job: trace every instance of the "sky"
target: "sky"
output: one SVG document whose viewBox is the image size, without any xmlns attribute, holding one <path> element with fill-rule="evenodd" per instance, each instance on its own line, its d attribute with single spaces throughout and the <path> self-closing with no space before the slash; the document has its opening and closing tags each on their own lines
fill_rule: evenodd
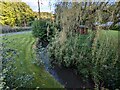
<svg viewBox="0 0 120 90">
<path fill-rule="evenodd" d="M 53 4 L 54 3 L 55 3 L 55 0 L 43 0 L 39 0 L 41 2 L 41 6 L 40 11 L 43 12 L 54 12 L 54 7 L 52 4 L 51 8 L 50 5 L 49 1 Z M 23 0 L 21 1 L 24 2 L 31 7 L 32 10 L 38 12 L 38 0 Z"/>
<path fill-rule="evenodd" d="M 43 12 L 50 12 L 54 13 L 54 5 L 53 5 L 56 1 L 60 1 L 58 0 L 39 0 L 42 4 L 41 3 L 41 7 L 40 11 Z M 22 0 L 22 2 L 24 2 L 29 5 L 32 9 L 34 11 L 38 12 L 38 0 Z M 104 2 L 109 0 L 94 0 L 92 0 L 95 1 L 101 1 Z M 120 0 L 110 0 L 112 2 L 116 1 L 120 1 Z M 70 0 L 73 1 L 82 1 L 80 0 Z M 52 6 L 50 8 L 50 4 L 51 2 Z M 63 0 L 66 1 L 70 1 L 68 0 Z M 88 1 L 90 0 L 86 0 Z M 50 2 L 50 3 L 49 4 L 49 2 Z"/>
</svg>

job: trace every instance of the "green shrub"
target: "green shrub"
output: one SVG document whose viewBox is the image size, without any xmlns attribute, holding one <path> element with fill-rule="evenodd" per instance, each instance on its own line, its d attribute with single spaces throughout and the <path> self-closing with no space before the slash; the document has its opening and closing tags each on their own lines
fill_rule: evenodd
<svg viewBox="0 0 120 90">
<path fill-rule="evenodd" d="M 97 40 L 93 41 L 93 37 L 94 35 L 93 33 L 88 35 L 79 35 L 74 37 L 70 37 L 66 39 L 66 41 L 62 44 L 61 45 L 60 38 L 62 37 L 57 37 L 51 44 L 49 47 L 49 55 L 51 59 L 52 57 L 51 61 L 61 66 L 70 67 L 71 67 L 77 70 L 78 74 L 81 74 L 83 78 L 85 81 L 89 79 L 90 78 L 94 81 L 96 89 L 98 86 L 99 88 L 102 87 L 106 86 L 106 87 L 114 89 L 116 88 L 120 88 L 120 77 L 119 79 L 120 71 L 120 62 L 118 59 L 118 53 L 117 46 L 118 44 L 117 39 L 117 35 L 113 37 L 113 36 L 109 34 L 109 32 L 99 32 L 99 34 L 95 39 Z M 112 32 L 110 30 L 111 34 Z M 90 42 L 94 41 L 93 42 L 93 43 Z"/>
<path fill-rule="evenodd" d="M 37 20 L 33 22 L 32 28 L 33 34 L 34 36 L 39 38 L 43 40 L 46 40 L 47 38 L 47 27 L 46 20 Z"/>
<path fill-rule="evenodd" d="M 33 35 L 38 38 L 44 41 L 50 41 L 54 35 L 55 27 L 51 21 L 50 20 L 40 19 L 42 20 L 38 20 L 34 21 L 32 27 Z"/>
</svg>

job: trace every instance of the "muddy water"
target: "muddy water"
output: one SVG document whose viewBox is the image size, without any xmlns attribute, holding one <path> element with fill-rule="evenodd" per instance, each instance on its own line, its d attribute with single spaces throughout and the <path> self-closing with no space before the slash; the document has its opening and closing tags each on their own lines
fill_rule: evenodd
<svg viewBox="0 0 120 90">
<path fill-rule="evenodd" d="M 61 67 L 58 67 L 57 65 L 53 67 L 51 67 L 51 65 L 49 61 L 48 52 L 47 54 L 47 49 L 45 48 L 44 50 L 40 50 L 39 54 L 41 58 L 41 59 L 43 62 L 45 66 L 45 69 L 59 82 L 66 88 L 68 89 L 69 88 L 79 88 L 83 89 L 88 88 L 92 90 L 93 88 L 93 84 L 91 84 L 87 82 L 88 83 L 83 83 L 82 78 L 81 80 L 80 75 L 77 75 L 73 69 L 69 69 Z"/>
</svg>

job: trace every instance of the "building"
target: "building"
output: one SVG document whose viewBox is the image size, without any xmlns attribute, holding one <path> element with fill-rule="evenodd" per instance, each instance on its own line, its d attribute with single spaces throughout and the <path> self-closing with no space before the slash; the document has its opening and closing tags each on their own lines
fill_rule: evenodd
<svg viewBox="0 0 120 90">
<path fill-rule="evenodd" d="M 79 32 L 81 34 L 88 34 L 88 28 L 86 26 L 82 25 L 80 25 L 79 27 L 78 25 L 76 32 Z"/>
</svg>

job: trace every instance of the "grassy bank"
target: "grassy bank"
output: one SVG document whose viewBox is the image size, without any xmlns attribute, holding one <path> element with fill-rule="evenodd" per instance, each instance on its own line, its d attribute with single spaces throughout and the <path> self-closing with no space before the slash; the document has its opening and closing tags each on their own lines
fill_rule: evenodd
<svg viewBox="0 0 120 90">
<path fill-rule="evenodd" d="M 45 70 L 42 65 L 39 66 L 35 64 L 36 57 L 35 52 L 33 48 L 34 48 L 35 38 L 34 39 L 32 35 L 30 32 L 28 33 L 16 35 L 6 36 L 1 37 L 3 38 L 2 41 L 4 43 L 8 46 L 5 47 L 16 50 L 17 52 L 15 55 L 14 53 L 15 57 L 15 63 L 13 64 L 16 68 L 12 73 L 14 74 L 10 75 L 11 76 L 13 75 L 14 77 L 12 82 L 10 83 L 14 83 L 15 87 L 25 87 L 34 88 L 38 87 L 43 88 L 59 88 L 63 87 L 46 71 Z M 31 77 L 31 80 L 28 80 L 28 77 Z"/>
</svg>

